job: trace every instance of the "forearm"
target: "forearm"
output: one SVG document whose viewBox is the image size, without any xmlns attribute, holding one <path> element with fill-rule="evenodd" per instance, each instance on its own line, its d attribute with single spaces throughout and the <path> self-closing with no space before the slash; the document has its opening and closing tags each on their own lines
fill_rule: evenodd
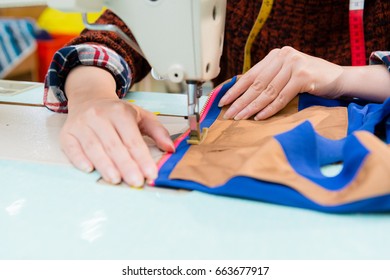
<svg viewBox="0 0 390 280">
<path fill-rule="evenodd" d="M 377 102 L 383 102 L 386 98 L 390 97 L 390 74 L 385 65 L 370 65 L 372 66 L 350 67 L 345 67 L 343 72 L 339 79 L 340 84 L 340 90 L 341 96 L 351 97 L 355 97 Z"/>
<path fill-rule="evenodd" d="M 116 83 L 114 78 L 111 73 L 101 68 L 92 66 L 79 66 L 73 69 L 72 69 L 66 79 L 65 86 L 65 91 L 68 101 L 68 106 L 70 111 L 72 108 L 78 104 L 86 102 L 92 99 L 118 99 L 116 92 Z"/>
</svg>

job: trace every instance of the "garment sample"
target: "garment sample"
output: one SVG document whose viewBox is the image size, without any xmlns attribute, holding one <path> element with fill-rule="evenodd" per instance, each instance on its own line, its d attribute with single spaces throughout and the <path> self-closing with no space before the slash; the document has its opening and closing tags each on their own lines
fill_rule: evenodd
<svg viewBox="0 0 390 280">
<path fill-rule="evenodd" d="M 218 102 L 223 95 L 235 82 L 235 77 L 231 81 L 215 89 L 202 115 L 201 127 L 209 127 L 208 135 L 200 145 L 190 145 L 186 143 L 188 133 L 183 134 L 176 142 L 177 148 L 176 153 L 167 155 L 159 162 L 159 176 L 155 182 L 157 186 L 191 189 L 215 194 L 245 198 L 329 212 L 381 212 L 390 210 L 390 132 L 390 98 L 382 104 L 369 103 L 359 100 L 329 100 L 309 95 L 303 94 L 296 98 L 283 110 L 274 116 L 264 121 L 245 120 L 236 121 L 222 119 L 223 114 L 226 109 L 217 107 Z M 335 176 L 329 177 L 322 174 L 321 167 L 330 164 L 342 164 L 342 171 Z"/>
</svg>

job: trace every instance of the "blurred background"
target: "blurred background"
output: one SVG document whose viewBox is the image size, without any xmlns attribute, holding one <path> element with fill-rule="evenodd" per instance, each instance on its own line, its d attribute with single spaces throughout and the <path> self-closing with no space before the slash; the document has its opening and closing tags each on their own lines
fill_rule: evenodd
<svg viewBox="0 0 390 280">
<path fill-rule="evenodd" d="M 54 53 L 65 44 L 74 37 L 78 35 L 83 28 L 81 15 L 77 13 L 63 13 L 52 9 L 46 6 L 44 1 L 36 1 L 0 0 L 0 46 L 1 50 L 0 61 L 0 79 L 5 79 L 40 82 L 43 82 L 47 70 Z M 100 13 L 90 14 L 90 20 L 93 21 L 98 17 Z"/>
<path fill-rule="evenodd" d="M 0 0 L 0 80 L 28 81 L 35 82 L 43 82 L 48 68 L 55 52 L 80 33 L 83 29 L 81 14 L 77 13 L 65 13 L 47 7 L 46 1 L 26 0 Z M 132 90 L 137 91 L 172 92 L 184 92 L 185 88 L 184 84 L 177 84 L 166 81 L 155 81 L 149 74 L 144 80 L 132 87 Z M 90 22 L 95 21 L 104 10 L 104 8 L 101 12 L 88 14 L 88 18 Z M 205 94 L 210 91 L 211 84 L 205 83 Z"/>
</svg>

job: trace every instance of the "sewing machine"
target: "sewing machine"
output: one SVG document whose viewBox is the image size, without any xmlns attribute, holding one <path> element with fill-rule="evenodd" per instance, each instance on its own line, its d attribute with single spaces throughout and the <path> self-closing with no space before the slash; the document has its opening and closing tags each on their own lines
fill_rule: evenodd
<svg viewBox="0 0 390 280">
<path fill-rule="evenodd" d="M 173 82 L 178 83 L 186 81 L 188 89 L 188 118 L 190 130 L 190 140 L 198 144 L 202 137 L 199 124 L 199 98 L 202 94 L 202 83 L 216 77 L 220 72 L 219 63 L 222 52 L 226 6 L 226 0 L 97 0 L 93 1 L 89 0 L 48 0 L 48 5 L 54 8 L 65 11 L 77 11 L 83 13 L 83 21 L 86 28 L 94 30 L 114 31 L 147 60 L 152 67 L 152 76 L 157 79 L 168 79 Z M 100 11 L 105 6 L 122 18 L 132 31 L 137 43 L 133 42 L 124 32 L 114 25 L 100 25 L 88 23 L 86 12 Z"/>
</svg>

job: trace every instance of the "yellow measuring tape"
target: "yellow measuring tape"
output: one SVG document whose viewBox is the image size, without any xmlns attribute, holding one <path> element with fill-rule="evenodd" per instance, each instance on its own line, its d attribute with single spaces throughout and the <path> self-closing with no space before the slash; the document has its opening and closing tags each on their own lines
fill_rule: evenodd
<svg viewBox="0 0 390 280">
<path fill-rule="evenodd" d="M 272 9 L 273 4 L 274 0 L 263 0 L 259 13 L 247 39 L 244 52 L 244 56 L 243 73 L 247 72 L 251 67 L 251 48 L 254 41 L 256 37 L 266 21 Z"/>
</svg>

